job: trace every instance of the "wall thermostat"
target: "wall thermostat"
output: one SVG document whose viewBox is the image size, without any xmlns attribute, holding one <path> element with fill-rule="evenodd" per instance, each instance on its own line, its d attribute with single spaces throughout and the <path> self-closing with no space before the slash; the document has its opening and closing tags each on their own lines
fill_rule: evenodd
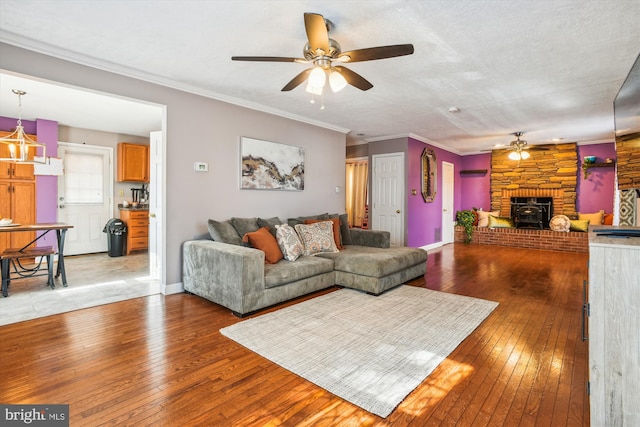
<svg viewBox="0 0 640 427">
<path fill-rule="evenodd" d="M 205 162 L 194 162 L 194 170 L 197 172 L 208 172 L 208 164 Z"/>
</svg>

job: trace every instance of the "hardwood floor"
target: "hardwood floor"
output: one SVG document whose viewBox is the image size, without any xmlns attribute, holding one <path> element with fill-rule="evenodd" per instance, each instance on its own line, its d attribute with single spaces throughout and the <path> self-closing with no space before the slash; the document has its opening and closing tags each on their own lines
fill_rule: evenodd
<svg viewBox="0 0 640 427">
<path fill-rule="evenodd" d="M 71 426 L 126 425 L 182 426 L 191 425 L 220 426 L 529 426 L 588 426 L 587 369 L 587 344 L 581 340 L 582 283 L 587 276 L 587 255 L 490 246 L 454 244 L 430 252 L 426 277 L 414 280 L 411 285 L 498 301 L 500 305 L 424 382 L 409 395 L 387 419 L 379 418 L 333 395 L 253 353 L 221 335 L 218 329 L 240 321 L 224 308 L 193 295 L 154 295 L 0 327 L 2 342 L 0 353 L 0 403 L 70 403 Z M 329 289 L 302 299 L 334 291 Z"/>
</svg>

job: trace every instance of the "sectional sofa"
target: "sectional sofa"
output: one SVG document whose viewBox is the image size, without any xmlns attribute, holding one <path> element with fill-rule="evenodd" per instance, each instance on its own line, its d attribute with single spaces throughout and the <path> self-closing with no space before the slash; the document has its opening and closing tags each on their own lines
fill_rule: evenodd
<svg viewBox="0 0 640 427">
<path fill-rule="evenodd" d="M 311 227 L 333 227 L 336 246 L 341 249 L 322 250 L 312 255 L 303 254 L 294 260 L 281 259 L 276 262 L 265 262 L 272 256 L 267 249 L 252 248 L 243 238 L 267 229 L 275 238 L 281 226 L 285 228 L 278 218 L 235 218 L 221 222 L 209 219 L 208 226 L 212 240 L 190 240 L 183 244 L 183 283 L 185 291 L 202 297 L 228 308 L 237 316 L 241 317 L 267 307 L 316 291 L 336 285 L 361 290 L 376 295 L 426 273 L 427 251 L 418 248 L 390 247 L 390 234 L 384 231 L 350 229 L 346 223 L 346 215 L 335 215 L 323 214 L 310 217 L 288 219 L 286 224 L 299 230 L 307 230 L 301 225 L 313 221 Z"/>
</svg>

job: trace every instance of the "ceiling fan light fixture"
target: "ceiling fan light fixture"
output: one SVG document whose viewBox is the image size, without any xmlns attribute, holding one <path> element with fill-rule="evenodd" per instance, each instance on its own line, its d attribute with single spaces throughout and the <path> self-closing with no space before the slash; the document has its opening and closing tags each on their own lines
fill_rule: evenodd
<svg viewBox="0 0 640 427">
<path fill-rule="evenodd" d="M 520 153 L 516 151 L 511 151 L 513 152 L 509 153 L 508 158 L 515 161 L 521 159 L 521 157 Z"/>
<path fill-rule="evenodd" d="M 338 92 L 346 87 L 348 83 L 347 82 L 340 72 L 334 69 L 330 70 L 329 80 L 330 86 L 333 92 Z"/>
<path fill-rule="evenodd" d="M 311 86 L 322 89 L 325 85 L 326 81 L 326 74 L 323 68 L 316 66 L 311 71 L 308 78 L 308 82 Z"/>
<path fill-rule="evenodd" d="M 323 91 L 323 87 L 315 86 L 312 83 L 310 79 L 309 79 L 305 90 L 309 93 L 315 95 L 322 95 Z"/>
<path fill-rule="evenodd" d="M 522 160 L 526 160 L 526 159 L 530 158 L 530 154 L 526 151 L 522 151 L 521 153 L 520 151 L 520 156 Z"/>
</svg>

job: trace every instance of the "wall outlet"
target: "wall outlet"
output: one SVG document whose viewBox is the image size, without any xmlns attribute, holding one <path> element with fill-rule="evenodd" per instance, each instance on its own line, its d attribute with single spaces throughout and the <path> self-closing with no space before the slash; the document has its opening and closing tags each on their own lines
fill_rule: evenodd
<svg viewBox="0 0 640 427">
<path fill-rule="evenodd" d="M 119 190 L 119 195 L 120 197 L 124 196 L 124 190 L 122 189 Z"/>
</svg>

